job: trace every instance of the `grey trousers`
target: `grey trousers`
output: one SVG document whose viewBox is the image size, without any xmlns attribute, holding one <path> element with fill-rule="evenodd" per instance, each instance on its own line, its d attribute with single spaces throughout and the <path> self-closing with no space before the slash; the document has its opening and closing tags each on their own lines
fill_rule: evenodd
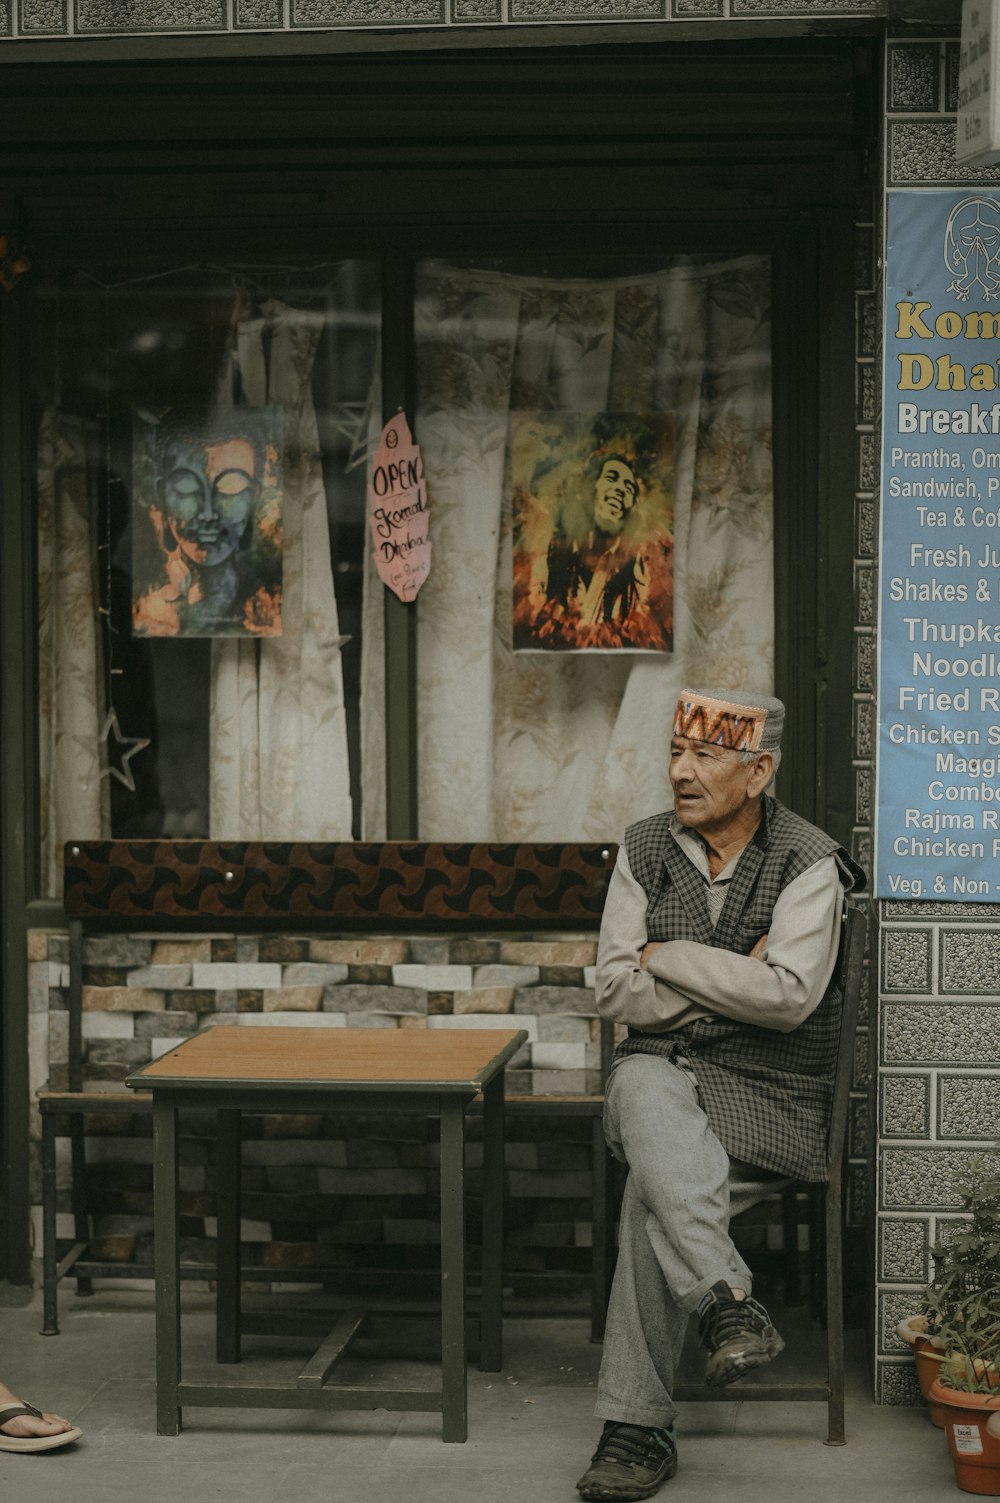
<svg viewBox="0 0 1000 1503">
<path fill-rule="evenodd" d="M 729 1218 L 765 1198 L 784 1182 L 747 1178 L 745 1166 L 734 1167 L 700 1105 L 692 1072 L 656 1056 L 634 1055 L 615 1061 L 606 1088 L 605 1131 L 612 1152 L 630 1166 L 621 1213 L 619 1255 L 610 1300 L 595 1410 L 596 1417 L 651 1426 L 670 1426 L 677 1412 L 671 1396 L 688 1320 L 706 1291 L 718 1280 L 751 1293 L 752 1275 L 729 1236 Z"/>
</svg>

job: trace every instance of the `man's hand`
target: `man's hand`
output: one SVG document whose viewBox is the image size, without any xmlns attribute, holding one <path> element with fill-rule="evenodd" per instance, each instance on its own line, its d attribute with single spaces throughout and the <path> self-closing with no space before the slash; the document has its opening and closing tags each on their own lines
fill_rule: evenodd
<svg viewBox="0 0 1000 1503">
<path fill-rule="evenodd" d="M 750 952 L 750 958 L 755 958 L 763 960 L 770 935 L 765 934 L 754 945 Z"/>
</svg>

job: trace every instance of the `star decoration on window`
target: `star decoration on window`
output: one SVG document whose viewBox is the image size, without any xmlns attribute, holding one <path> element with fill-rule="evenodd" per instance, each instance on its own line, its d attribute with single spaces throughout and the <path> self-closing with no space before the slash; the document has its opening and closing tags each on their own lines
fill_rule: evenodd
<svg viewBox="0 0 1000 1503">
<path fill-rule="evenodd" d="M 364 402 L 343 402 L 335 404 L 330 414 L 330 429 L 333 436 L 345 442 L 348 450 L 345 471 L 350 472 L 366 461 L 370 454 L 373 431 L 377 436 L 380 425 L 376 420 L 375 399 L 375 389 L 373 384 Z"/>
<path fill-rule="evenodd" d="M 100 739 L 107 741 L 108 749 L 107 765 L 100 773 L 101 778 L 113 776 L 127 789 L 132 792 L 137 791 L 130 762 L 132 758 L 151 744 L 149 738 L 124 736 L 119 725 L 116 712 L 113 708 L 108 714 L 101 732 Z M 112 759 L 116 749 L 118 766 Z"/>
</svg>

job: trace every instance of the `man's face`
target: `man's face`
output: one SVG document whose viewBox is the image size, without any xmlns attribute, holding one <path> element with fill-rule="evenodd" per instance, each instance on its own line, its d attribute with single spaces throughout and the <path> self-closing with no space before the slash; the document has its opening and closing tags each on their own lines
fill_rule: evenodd
<svg viewBox="0 0 1000 1503">
<path fill-rule="evenodd" d="M 605 533 L 616 534 L 620 532 L 637 499 L 638 487 L 634 472 L 628 464 L 620 460 L 612 459 L 605 462 L 596 481 L 595 490 L 594 516 L 597 527 Z"/>
<path fill-rule="evenodd" d="M 675 813 L 679 824 L 708 836 L 723 835 L 728 827 L 736 825 L 766 784 L 768 777 L 762 770 L 764 762 L 771 763 L 766 754 L 756 763 L 744 765 L 738 752 L 691 738 L 672 737 L 670 751 L 669 776 L 674 795 Z"/>
</svg>

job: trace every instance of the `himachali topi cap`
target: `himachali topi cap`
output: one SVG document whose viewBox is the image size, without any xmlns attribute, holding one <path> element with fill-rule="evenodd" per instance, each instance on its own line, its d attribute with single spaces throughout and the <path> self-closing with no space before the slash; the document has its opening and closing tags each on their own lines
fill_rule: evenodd
<svg viewBox="0 0 1000 1503">
<path fill-rule="evenodd" d="M 780 747 L 785 709 L 784 704 L 776 698 L 761 695 L 746 697 L 735 695 L 729 691 L 681 689 L 675 711 L 672 735 L 707 742 L 727 748 L 742 751 L 777 751 Z"/>
</svg>

